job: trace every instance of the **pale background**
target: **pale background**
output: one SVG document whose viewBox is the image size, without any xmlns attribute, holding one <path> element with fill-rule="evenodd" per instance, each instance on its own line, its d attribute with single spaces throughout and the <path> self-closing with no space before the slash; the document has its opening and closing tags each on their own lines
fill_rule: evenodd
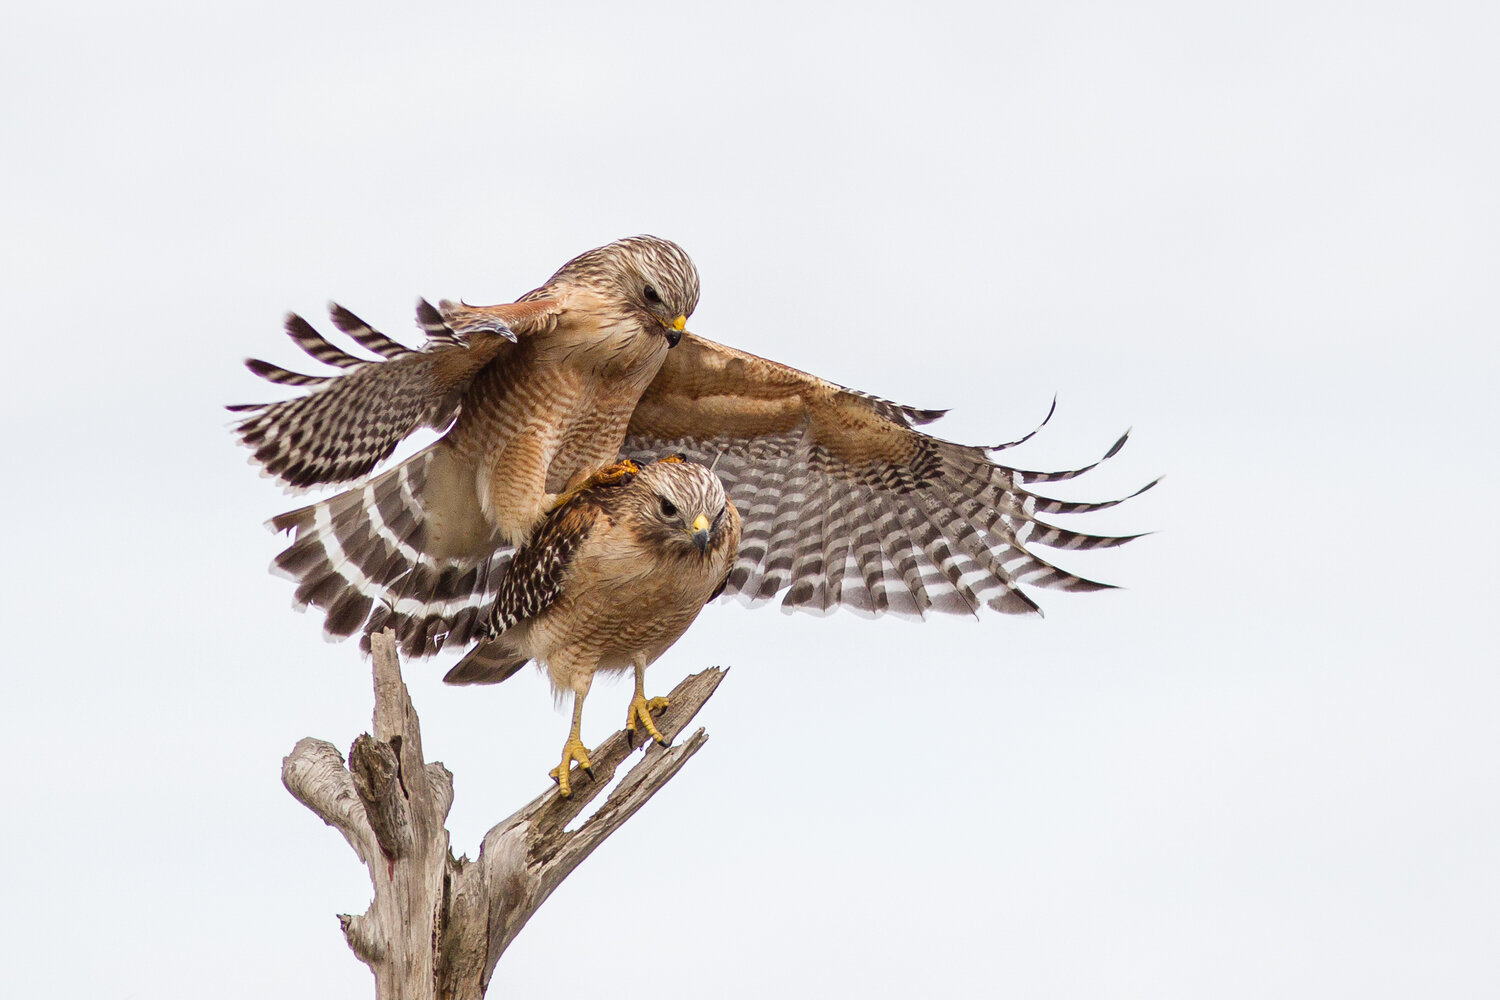
<svg viewBox="0 0 1500 1000">
<path fill-rule="evenodd" d="M 1040 593 L 1048 618 L 869 622 L 715 605 L 651 673 L 655 691 L 710 663 L 735 668 L 701 718 L 713 740 L 684 773 L 562 887 L 504 957 L 492 996 L 1480 997 L 1500 993 L 1500 806 L 1497 802 L 1497 292 L 1500 222 L 1496 6 L 1435 3 L 739 5 L 366 4 L 346 9 L 258 2 L 13 5 L 0 38 L 5 457 L 0 845 L 0 993 L 7 997 L 369 997 L 370 976 L 345 948 L 333 914 L 364 909 L 370 885 L 347 846 L 281 789 L 279 759 L 305 734 L 347 745 L 369 723 L 369 673 L 350 645 L 329 645 L 265 567 L 280 545 L 260 524 L 294 503 L 248 467 L 220 405 L 268 398 L 240 358 L 300 359 L 278 330 L 287 308 L 316 318 L 331 297 L 408 342 L 416 296 L 506 300 L 536 285 L 574 252 L 641 231 L 678 240 L 698 261 L 705 291 L 692 330 L 906 403 L 955 408 L 938 432 L 969 443 L 1017 437 L 1059 396 L 1058 418 L 1015 459 L 1034 468 L 1089 462 L 1131 424 L 1128 449 L 1065 495 L 1103 499 L 1168 474 L 1152 495 L 1077 526 L 1161 533 L 1067 565 L 1129 586 L 1103 596 Z M 445 689 L 437 681 L 450 658 L 407 667 L 429 752 L 457 774 L 453 845 L 473 855 L 483 830 L 541 789 L 567 727 L 535 673 L 493 689 Z M 596 687 L 584 735 L 595 742 L 620 723 L 627 688 Z"/>
</svg>

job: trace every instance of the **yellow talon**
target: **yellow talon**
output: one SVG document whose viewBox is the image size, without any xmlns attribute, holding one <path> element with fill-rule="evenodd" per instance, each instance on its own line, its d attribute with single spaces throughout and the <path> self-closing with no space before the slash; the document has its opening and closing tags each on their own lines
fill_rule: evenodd
<svg viewBox="0 0 1500 1000">
<path fill-rule="evenodd" d="M 628 475 L 636 475 L 639 471 L 639 467 L 632 461 L 627 458 L 615 464 L 600 470 L 590 477 L 587 482 L 591 484 L 614 482 Z"/>
<path fill-rule="evenodd" d="M 582 491 L 594 485 L 612 483 L 626 477 L 638 474 L 640 469 L 632 460 L 625 459 L 617 463 L 599 470 L 581 480 L 574 486 L 557 495 L 552 505 L 554 510 L 564 506 Z"/>
<path fill-rule="evenodd" d="M 577 735 L 570 735 L 565 743 L 560 764 L 549 772 L 549 776 L 558 783 L 560 795 L 567 799 L 571 794 L 570 779 L 570 766 L 574 761 L 579 764 L 583 772 L 593 778 L 592 765 L 586 749 Z"/>
<path fill-rule="evenodd" d="M 641 692 L 637 692 L 632 699 L 627 712 L 626 728 L 630 745 L 634 747 L 634 737 L 638 719 L 648 735 L 662 746 L 667 746 L 668 742 L 656 726 L 652 718 L 652 714 L 664 711 L 669 705 L 669 700 L 664 697 L 645 698 Z"/>
</svg>

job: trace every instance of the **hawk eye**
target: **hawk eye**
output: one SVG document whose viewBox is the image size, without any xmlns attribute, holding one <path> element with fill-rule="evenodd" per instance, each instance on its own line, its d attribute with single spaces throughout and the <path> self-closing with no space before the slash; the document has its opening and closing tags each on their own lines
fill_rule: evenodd
<svg viewBox="0 0 1500 1000">
<path fill-rule="evenodd" d="M 654 306 L 663 304 L 663 300 L 653 285 L 648 284 L 644 287 L 643 294 L 647 303 Z"/>
<path fill-rule="evenodd" d="M 662 497 L 660 506 L 662 514 L 668 517 L 674 517 L 677 513 L 677 509 L 671 501 Z"/>
</svg>

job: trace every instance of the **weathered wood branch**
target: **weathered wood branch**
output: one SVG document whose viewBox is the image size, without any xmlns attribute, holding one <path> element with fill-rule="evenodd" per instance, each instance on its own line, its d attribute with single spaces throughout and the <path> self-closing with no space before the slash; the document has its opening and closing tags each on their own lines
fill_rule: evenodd
<svg viewBox="0 0 1500 1000">
<path fill-rule="evenodd" d="M 625 731 L 617 732 L 590 753 L 596 780 L 574 780 L 572 797 L 563 799 L 554 787 L 487 831 L 477 860 L 452 856 L 445 822 L 453 801 L 453 777 L 446 767 L 423 759 L 419 720 L 401 676 L 393 635 L 388 631 L 372 637 L 375 708 L 372 734 L 361 735 L 351 747 L 348 766 L 334 744 L 302 738 L 283 762 L 282 779 L 291 794 L 344 836 L 370 871 L 375 896 L 365 914 L 339 917 L 349 947 L 375 974 L 377 1000 L 478 999 L 484 995 L 499 958 L 531 916 L 577 865 L 649 800 L 708 740 L 702 727 L 681 743 L 664 748 L 652 743 L 591 816 L 576 831 L 565 830 L 602 793 L 632 751 Z M 684 679 L 669 695 L 670 706 L 654 721 L 668 741 L 674 742 L 718 686 L 726 671 L 714 667 Z"/>
</svg>

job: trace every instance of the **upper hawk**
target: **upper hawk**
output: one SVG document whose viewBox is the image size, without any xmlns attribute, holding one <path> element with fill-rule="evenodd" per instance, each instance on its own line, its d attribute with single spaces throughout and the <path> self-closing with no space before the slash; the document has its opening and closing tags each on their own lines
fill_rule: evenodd
<svg viewBox="0 0 1500 1000">
<path fill-rule="evenodd" d="M 418 304 L 418 319 L 429 339 L 419 351 L 387 338 L 338 305 L 331 306 L 332 323 L 380 360 L 358 358 L 326 340 L 294 313 L 285 329 L 303 351 L 342 372 L 310 377 L 253 359 L 249 369 L 269 381 L 310 390 L 282 402 L 230 408 L 246 414 L 236 432 L 268 473 L 293 487 L 357 482 L 338 496 L 273 518 L 272 524 L 295 535 L 275 564 L 298 581 L 297 600 L 326 610 L 325 630 L 335 637 L 393 627 L 406 654 L 419 655 L 481 635 L 511 555 L 563 496 L 621 456 L 652 458 L 673 452 L 714 468 L 743 517 L 742 542 L 724 589 L 754 603 L 784 593 L 781 606 L 822 611 L 843 605 L 868 614 L 1038 610 L 1020 584 L 1089 591 L 1108 587 L 1062 570 L 1031 551 L 1032 546 L 1079 549 L 1118 545 L 1137 536 L 1086 535 L 1045 522 L 1041 515 L 1094 512 L 1122 501 L 1066 502 L 1033 493 L 1031 485 L 1074 478 L 1098 464 L 1061 472 L 1030 472 L 995 464 L 988 456 L 1021 441 L 993 447 L 959 446 L 914 429 L 943 414 L 888 402 L 684 331 L 700 295 L 698 273 L 684 250 L 667 240 L 641 235 L 576 256 L 541 286 L 508 305 Z M 437 442 L 380 475 L 366 478 L 406 437 L 421 426 L 445 431 Z"/>
</svg>

